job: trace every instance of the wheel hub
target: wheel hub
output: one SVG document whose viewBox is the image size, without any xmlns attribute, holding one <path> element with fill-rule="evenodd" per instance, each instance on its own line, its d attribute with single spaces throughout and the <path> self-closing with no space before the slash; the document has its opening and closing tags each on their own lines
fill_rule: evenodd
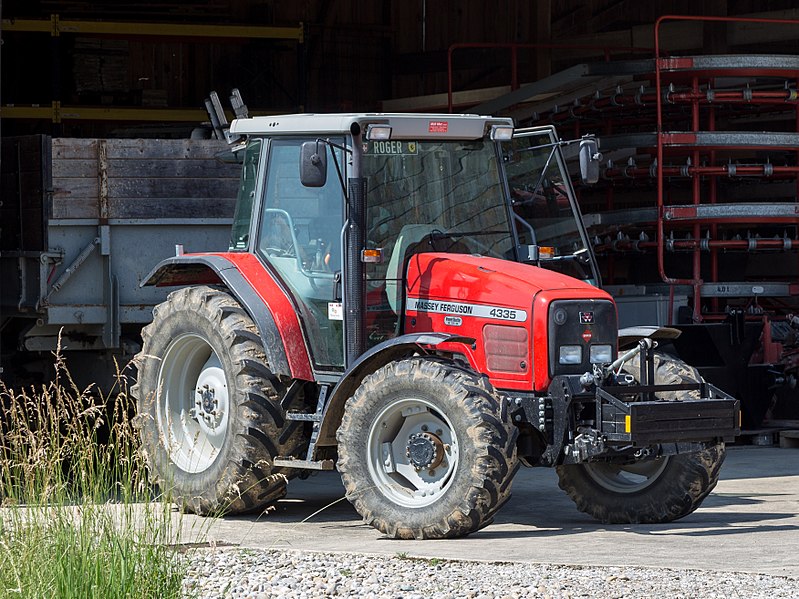
<svg viewBox="0 0 799 599">
<path fill-rule="evenodd" d="M 195 389 L 194 408 L 191 412 L 192 417 L 199 421 L 202 420 L 212 429 L 216 427 L 221 419 L 219 409 L 219 400 L 215 398 L 216 390 L 207 383 Z"/>
<path fill-rule="evenodd" d="M 410 461 L 411 465 L 418 471 L 426 469 L 434 469 L 443 462 L 444 454 L 444 444 L 438 436 L 428 432 L 414 433 L 409 437 L 406 449 L 406 456 Z"/>
</svg>

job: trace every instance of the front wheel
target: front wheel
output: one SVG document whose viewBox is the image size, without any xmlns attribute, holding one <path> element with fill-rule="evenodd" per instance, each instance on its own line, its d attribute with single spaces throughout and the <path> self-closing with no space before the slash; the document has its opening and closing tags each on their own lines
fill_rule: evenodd
<svg viewBox="0 0 799 599">
<path fill-rule="evenodd" d="M 446 538 L 466 535 L 489 524 L 497 510 L 509 499 L 512 479 L 518 467 L 516 452 L 517 429 L 511 424 L 507 408 L 483 377 L 448 364 L 423 358 L 415 358 L 390 363 L 366 378 L 346 405 L 344 417 L 337 434 L 339 457 L 338 467 L 349 499 L 367 523 L 393 538 Z"/>
<path fill-rule="evenodd" d="M 698 452 L 637 461 L 631 459 L 558 466 L 559 486 L 575 501 L 578 509 L 602 522 L 619 524 L 636 523 L 650 524 L 674 521 L 695 511 L 716 485 L 725 455 L 724 442 L 718 442 Z M 701 378 L 696 369 L 669 355 L 655 352 L 655 384 L 679 384 L 699 382 Z M 697 391 L 680 390 L 658 393 L 658 398 L 676 401 L 687 401 L 700 398 Z M 624 366 L 626 371 L 640 381 L 640 363 L 637 357 Z"/>
</svg>

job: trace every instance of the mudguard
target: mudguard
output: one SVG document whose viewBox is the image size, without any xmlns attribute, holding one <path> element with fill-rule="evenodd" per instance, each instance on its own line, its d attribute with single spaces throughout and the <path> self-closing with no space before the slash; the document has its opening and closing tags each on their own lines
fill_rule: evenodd
<svg viewBox="0 0 799 599">
<path fill-rule="evenodd" d="M 679 329 L 668 327 L 648 326 L 643 326 L 627 327 L 619 330 L 618 335 L 618 349 L 621 350 L 630 348 L 643 338 L 650 338 L 654 340 L 665 339 L 673 339 L 679 337 L 681 333 Z"/>
<path fill-rule="evenodd" d="M 270 275 L 256 278 L 259 284 L 270 289 L 260 289 L 251 283 L 253 277 L 246 277 L 241 267 L 256 268 L 261 264 L 251 264 L 245 255 L 196 254 L 171 257 L 160 262 L 141 282 L 139 286 L 181 286 L 203 284 L 224 285 L 239 302 L 256 324 L 272 372 L 277 375 L 306 380 L 314 380 L 307 349 L 304 344 L 301 328 L 291 301 Z M 281 310 L 279 319 L 275 317 L 275 310 Z M 256 262 L 256 257 L 247 255 Z"/>
<path fill-rule="evenodd" d="M 476 341 L 472 338 L 446 333 L 421 332 L 404 335 L 390 339 L 372 348 L 360 356 L 357 361 L 348 368 L 333 389 L 324 408 L 317 446 L 336 446 L 335 434 L 341 422 L 346 401 L 351 397 L 364 378 L 389 362 L 407 357 L 416 353 L 428 353 L 441 343 L 458 343 L 470 345 Z"/>
</svg>

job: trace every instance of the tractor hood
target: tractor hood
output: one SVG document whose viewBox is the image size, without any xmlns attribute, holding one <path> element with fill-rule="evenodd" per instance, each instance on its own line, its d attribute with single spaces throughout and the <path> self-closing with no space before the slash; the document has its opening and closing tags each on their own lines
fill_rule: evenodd
<svg viewBox="0 0 799 599">
<path fill-rule="evenodd" d="M 474 339 L 471 349 L 462 350 L 478 372 L 487 372 L 496 388 L 526 390 L 544 390 L 551 379 L 550 371 L 549 309 L 553 302 L 563 301 L 572 311 L 580 310 L 597 315 L 597 324 L 592 326 L 594 340 L 615 346 L 617 329 L 613 300 L 606 292 L 577 279 L 539 267 L 498 259 L 474 255 L 445 253 L 423 253 L 412 256 L 408 266 L 408 281 L 404 327 L 406 333 L 433 331 L 458 335 Z M 586 329 L 573 327 L 568 330 L 570 342 L 589 343 L 581 335 Z M 579 364 L 572 369 L 591 368 L 586 364 Z"/>
<path fill-rule="evenodd" d="M 606 299 L 612 301 L 607 293 L 589 284 L 569 276 L 531 265 L 475 255 L 444 253 L 422 253 L 411 257 L 408 269 L 408 297 L 474 302 L 480 304 L 516 307 L 529 311 L 532 305 L 532 298 L 542 291 L 551 291 L 553 295 L 566 297 L 573 295 L 584 297 L 588 294 L 597 299 Z"/>
</svg>

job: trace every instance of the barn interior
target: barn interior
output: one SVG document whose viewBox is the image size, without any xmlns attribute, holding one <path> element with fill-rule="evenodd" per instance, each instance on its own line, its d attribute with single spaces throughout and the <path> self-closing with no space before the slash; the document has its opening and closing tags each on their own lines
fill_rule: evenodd
<svg viewBox="0 0 799 599">
<path fill-rule="evenodd" d="M 32 351 L 50 350 L 55 325 L 44 323 L 35 334 L 10 316 L 25 308 L 28 318 L 39 313 L 42 298 L 65 268 L 76 263 L 86 245 L 78 242 L 53 268 L 19 283 L 22 261 L 31 273 L 65 226 L 51 228 L 46 219 L 94 218 L 101 194 L 66 156 L 79 145 L 96 158 L 106 147 L 129 153 L 149 139 L 183 140 L 213 137 L 204 103 L 212 89 L 225 98 L 235 87 L 253 115 L 311 112 L 472 112 L 513 117 L 517 127 L 555 124 L 562 140 L 596 135 L 604 158 L 598 184 L 577 187 L 580 205 L 602 272 L 603 285 L 618 299 L 622 324 L 683 325 L 682 350 L 713 381 L 745 398 L 750 427 L 798 416 L 795 387 L 799 372 L 799 197 L 799 9 L 790 1 L 720 0 L 645 2 L 628 0 L 376 1 L 349 0 L 160 2 L 20 0 L 3 2 L 0 55 L 0 136 L 3 140 L 0 249 L 7 260 L 3 270 L 4 354 L 16 354 L 21 333 Z M 198 170 L 161 176 L 183 180 L 184 212 L 152 211 L 166 191 L 120 182 L 120 199 L 105 216 L 114 219 L 207 219 L 225 227 L 232 214 L 236 175 L 223 165 L 210 170 L 196 162 Z M 122 347 L 126 342 L 124 316 L 115 333 L 99 326 L 91 347 Z M 43 181 L 41 163 L 51 154 L 66 160 Z M 163 166 L 182 152 L 180 144 L 149 158 Z"/>
</svg>

